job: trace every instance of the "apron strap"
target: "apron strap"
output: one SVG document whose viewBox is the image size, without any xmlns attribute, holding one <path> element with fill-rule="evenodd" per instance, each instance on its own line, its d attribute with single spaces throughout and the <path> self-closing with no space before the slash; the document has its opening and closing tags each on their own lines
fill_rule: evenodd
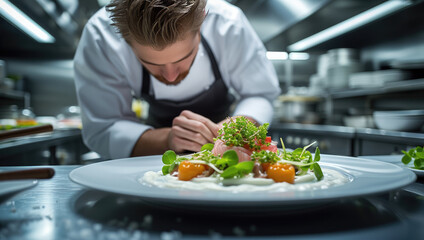
<svg viewBox="0 0 424 240">
<path fill-rule="evenodd" d="M 149 72 L 144 68 L 146 67 L 142 66 L 143 70 L 142 68 L 143 75 L 141 87 L 142 91 L 141 89 L 142 98 L 144 96 L 149 96 L 150 88 L 151 81 Z"/>
<path fill-rule="evenodd" d="M 214 75 L 215 79 L 218 80 L 218 79 L 222 80 L 222 77 L 217 64 L 215 56 L 210 47 L 210 46 L 206 40 L 201 33 L 201 41 L 210 59 L 212 68 Z"/>
</svg>

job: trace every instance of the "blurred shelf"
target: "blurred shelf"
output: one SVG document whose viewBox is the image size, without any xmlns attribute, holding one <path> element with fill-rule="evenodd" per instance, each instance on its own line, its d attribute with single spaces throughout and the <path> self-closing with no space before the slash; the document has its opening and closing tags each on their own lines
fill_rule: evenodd
<svg viewBox="0 0 424 240">
<path fill-rule="evenodd" d="M 19 91 L 15 91 L 7 90 L 9 91 L 4 90 L 0 90 L 0 98 L 4 98 L 18 100 L 24 100 L 25 98 L 28 93 Z"/>
<path fill-rule="evenodd" d="M 20 91 L 4 90 L 0 90 L 0 107 L 7 107 L 11 105 L 15 105 L 21 108 L 25 108 L 29 107 L 30 95 L 29 93 Z"/>
<path fill-rule="evenodd" d="M 388 82 L 383 86 L 379 87 L 351 89 L 332 91 L 329 92 L 329 97 L 333 99 L 340 99 L 345 98 L 358 97 L 383 94 L 392 93 L 405 92 L 409 91 L 424 90 L 424 78 L 420 78 L 422 79 L 407 80 L 395 82 Z"/>
</svg>

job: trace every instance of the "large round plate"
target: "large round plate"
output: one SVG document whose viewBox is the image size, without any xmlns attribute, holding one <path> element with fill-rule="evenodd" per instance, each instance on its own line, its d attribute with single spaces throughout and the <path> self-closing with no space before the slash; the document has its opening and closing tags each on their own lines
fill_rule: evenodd
<svg viewBox="0 0 424 240">
<path fill-rule="evenodd" d="M 415 174 L 404 168 L 395 165 L 373 160 L 322 154 L 320 164 L 325 172 L 326 168 L 336 170 L 348 177 L 350 181 L 342 185 L 324 189 L 304 191 L 294 190 L 283 192 L 225 192 L 190 190 L 162 188 L 142 184 L 138 181 L 146 171 L 158 171 L 162 168 L 161 156 L 153 156 L 130 158 L 107 161 L 84 166 L 73 170 L 69 175 L 72 181 L 87 187 L 108 192 L 134 196 L 151 203 L 164 206 L 175 207 L 214 208 L 225 209 L 246 208 L 254 206 L 259 210 L 269 207 L 273 208 L 280 207 L 284 208 L 303 205 L 320 204 L 341 199 L 381 193 L 397 189 L 414 182 L 416 178 Z"/>
</svg>

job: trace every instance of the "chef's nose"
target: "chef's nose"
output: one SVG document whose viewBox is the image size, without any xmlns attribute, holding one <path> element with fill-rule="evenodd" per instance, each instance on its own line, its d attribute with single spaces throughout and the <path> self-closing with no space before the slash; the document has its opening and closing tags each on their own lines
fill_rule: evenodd
<svg viewBox="0 0 424 240">
<path fill-rule="evenodd" d="M 174 82 L 177 78 L 179 75 L 179 71 L 178 67 L 172 64 L 168 64 L 164 66 L 162 70 L 162 75 L 166 80 L 170 82 Z"/>
</svg>

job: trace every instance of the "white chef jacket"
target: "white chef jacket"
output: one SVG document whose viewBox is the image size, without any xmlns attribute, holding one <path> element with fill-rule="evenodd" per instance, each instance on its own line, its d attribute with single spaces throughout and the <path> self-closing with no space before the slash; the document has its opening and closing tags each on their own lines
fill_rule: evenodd
<svg viewBox="0 0 424 240">
<path fill-rule="evenodd" d="M 132 110 L 132 101 L 134 93 L 139 98 L 141 94 L 142 67 L 131 48 L 112 25 L 108 13 L 103 7 L 89 20 L 85 27 L 74 58 L 75 82 L 79 104 L 81 108 L 83 128 L 82 132 L 85 144 L 92 150 L 97 152 L 104 158 L 120 158 L 129 157 L 136 142 L 143 133 L 152 127 L 141 123 Z M 272 65 L 265 56 L 267 51 L 240 9 L 222 0 L 209 0 L 206 6 L 207 15 L 201 27 L 202 34 L 208 42 L 215 56 L 224 82 L 231 90 L 237 94 L 239 101 L 232 116 L 241 115 L 249 116 L 255 119 L 261 124 L 271 121 L 273 112 L 272 102 L 280 93 L 278 78 Z M 192 97 L 207 89 L 215 80 L 211 67 L 209 58 L 201 43 L 198 52 L 188 75 L 178 86 L 169 86 L 160 82 L 151 75 L 151 91 L 156 99 L 181 101 Z"/>
</svg>

